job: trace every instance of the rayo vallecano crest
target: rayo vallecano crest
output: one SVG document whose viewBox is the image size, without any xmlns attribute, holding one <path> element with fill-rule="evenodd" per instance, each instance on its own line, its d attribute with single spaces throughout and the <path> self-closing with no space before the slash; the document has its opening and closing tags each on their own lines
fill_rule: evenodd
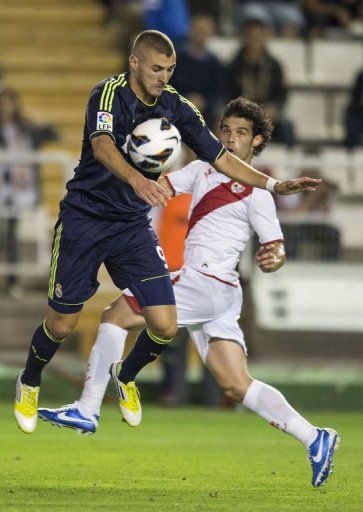
<svg viewBox="0 0 363 512">
<path fill-rule="evenodd" d="M 231 190 L 232 192 L 237 194 L 238 193 L 242 193 L 245 189 L 245 187 L 241 184 L 237 182 L 233 182 L 231 186 Z"/>
</svg>

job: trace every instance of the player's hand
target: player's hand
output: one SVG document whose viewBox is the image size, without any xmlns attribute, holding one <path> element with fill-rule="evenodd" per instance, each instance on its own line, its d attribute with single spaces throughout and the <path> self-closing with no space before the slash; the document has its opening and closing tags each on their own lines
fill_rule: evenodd
<svg viewBox="0 0 363 512">
<path fill-rule="evenodd" d="M 138 172 L 137 175 L 133 176 L 129 179 L 129 183 L 135 191 L 136 195 L 142 199 L 148 204 L 152 206 L 161 207 L 167 206 L 167 200 L 169 196 L 168 192 L 156 182 L 148 179 L 143 176 Z"/>
<path fill-rule="evenodd" d="M 290 180 L 281 182 L 275 185 L 274 190 L 277 194 L 284 195 L 288 195 L 298 193 L 304 191 L 315 191 L 317 187 L 321 182 L 321 179 L 317 179 L 305 177 L 302 177 Z"/>
<path fill-rule="evenodd" d="M 277 271 L 285 262 L 285 253 L 283 244 L 281 243 L 272 244 L 265 246 L 261 246 L 257 252 L 255 257 L 257 266 L 259 267 L 261 271 L 265 273 L 269 273 Z"/>
</svg>

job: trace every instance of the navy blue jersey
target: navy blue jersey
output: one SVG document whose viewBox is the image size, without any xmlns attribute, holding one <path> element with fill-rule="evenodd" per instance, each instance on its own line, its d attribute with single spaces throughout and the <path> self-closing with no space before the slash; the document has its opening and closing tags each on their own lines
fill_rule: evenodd
<svg viewBox="0 0 363 512">
<path fill-rule="evenodd" d="M 210 132 L 202 116 L 193 104 L 183 97 L 172 87 L 167 85 L 161 95 L 151 104 L 146 104 L 135 95 L 128 83 L 128 72 L 107 79 L 95 87 L 89 98 L 86 114 L 81 159 L 74 176 L 66 185 L 68 192 L 64 201 L 81 210 L 105 219 L 126 220 L 134 220 L 140 216 L 144 217 L 151 207 L 138 197 L 130 186 L 114 175 L 93 157 L 91 139 L 101 134 L 108 134 L 113 140 L 117 148 L 128 162 L 134 166 L 124 150 L 126 139 L 137 125 L 149 119 L 165 117 L 179 129 L 182 139 L 196 154 L 200 160 L 213 162 L 223 154 L 224 148 L 218 139 Z M 147 178 L 157 179 L 159 174 L 143 173 Z"/>
</svg>

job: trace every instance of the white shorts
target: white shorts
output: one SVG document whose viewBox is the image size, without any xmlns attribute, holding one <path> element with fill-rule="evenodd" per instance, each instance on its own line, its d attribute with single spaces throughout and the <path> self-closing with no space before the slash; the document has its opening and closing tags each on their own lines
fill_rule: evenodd
<svg viewBox="0 0 363 512">
<path fill-rule="evenodd" d="M 190 267 L 183 267 L 182 270 L 171 274 L 173 282 L 176 301 L 178 326 L 187 328 L 203 362 L 206 362 L 210 339 L 214 337 L 235 341 L 240 345 L 247 356 L 247 351 L 243 333 L 238 324 L 242 307 L 242 290 L 239 284 L 235 286 L 231 284 L 221 281 L 217 278 L 207 276 Z M 124 293 L 126 299 L 132 309 L 137 313 L 137 302 L 128 288 Z"/>
<path fill-rule="evenodd" d="M 214 277 L 207 276 L 190 267 L 184 267 L 181 271 L 172 273 L 171 277 L 174 282 L 174 290 L 176 301 L 178 326 L 187 328 L 202 360 L 205 364 L 209 346 L 209 340 L 214 337 L 235 341 L 240 344 L 247 356 L 247 351 L 243 333 L 238 324 L 242 307 L 242 290 L 239 284 L 235 286 L 221 281 Z"/>
</svg>

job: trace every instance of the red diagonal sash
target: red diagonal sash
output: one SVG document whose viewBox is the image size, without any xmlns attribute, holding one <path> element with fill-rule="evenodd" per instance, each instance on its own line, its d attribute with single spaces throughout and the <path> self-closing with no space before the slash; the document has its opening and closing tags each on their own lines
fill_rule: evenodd
<svg viewBox="0 0 363 512">
<path fill-rule="evenodd" d="M 247 185 L 240 185 L 237 181 L 231 180 L 226 183 L 222 183 L 205 194 L 201 199 L 197 205 L 193 208 L 191 216 L 188 223 L 188 229 L 187 236 L 196 223 L 208 214 L 217 209 L 223 206 L 239 201 L 252 193 L 254 187 Z M 238 191 L 238 187 L 243 187 L 243 190 Z"/>
</svg>

